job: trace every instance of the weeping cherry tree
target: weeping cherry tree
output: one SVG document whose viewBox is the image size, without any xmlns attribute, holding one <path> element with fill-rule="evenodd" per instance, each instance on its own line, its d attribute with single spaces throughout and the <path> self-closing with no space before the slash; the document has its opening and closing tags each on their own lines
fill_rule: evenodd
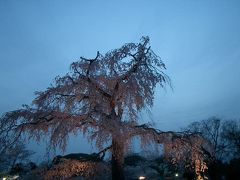
<svg viewBox="0 0 240 180">
<path fill-rule="evenodd" d="M 163 137 L 163 133 L 152 129 L 146 125 L 140 125 L 138 119 L 138 113 L 147 108 L 152 108 L 154 96 L 154 91 L 157 85 L 164 87 L 170 83 L 170 79 L 164 72 L 165 66 L 159 57 L 153 51 L 149 45 L 149 37 L 143 37 L 139 43 L 129 43 L 122 46 L 121 48 L 110 51 L 104 55 L 97 52 L 96 58 L 90 59 L 82 57 L 77 62 L 73 62 L 70 66 L 70 72 L 64 76 L 55 78 L 55 83 L 44 91 L 36 93 L 36 97 L 33 101 L 31 106 L 26 105 L 21 109 L 9 112 L 4 115 L 2 119 L 12 126 L 12 130 L 18 134 L 22 132 L 26 133 L 32 138 L 39 140 L 46 135 L 50 137 L 49 143 L 53 149 L 59 147 L 64 150 L 68 141 L 69 135 L 82 133 L 88 137 L 90 141 L 94 141 L 99 149 L 103 149 L 107 146 L 111 145 L 112 161 L 112 179 L 124 179 L 123 170 L 124 154 L 131 144 L 132 137 L 139 136 L 143 142 L 147 143 L 158 140 Z"/>
</svg>

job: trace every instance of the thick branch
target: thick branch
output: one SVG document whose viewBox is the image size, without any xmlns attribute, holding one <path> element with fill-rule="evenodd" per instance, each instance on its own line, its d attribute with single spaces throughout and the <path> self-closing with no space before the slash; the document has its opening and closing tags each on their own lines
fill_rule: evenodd
<svg viewBox="0 0 240 180">
<path fill-rule="evenodd" d="M 142 125 L 135 126 L 132 128 L 136 130 L 135 131 L 133 130 L 134 134 L 133 132 L 132 137 L 135 136 L 140 136 L 145 134 L 146 135 L 152 135 L 154 139 L 157 143 L 163 143 L 162 140 L 163 139 L 172 140 L 177 139 L 181 139 L 183 141 L 187 141 L 192 137 L 200 137 L 200 134 L 198 133 L 193 133 L 186 131 L 179 132 L 169 131 L 163 131 L 150 127 L 146 124 L 142 124 Z"/>
<path fill-rule="evenodd" d="M 105 154 L 108 150 L 112 149 L 112 145 L 109 146 L 105 148 L 96 154 L 100 157 L 101 160 L 103 160 L 105 156 Z"/>
</svg>

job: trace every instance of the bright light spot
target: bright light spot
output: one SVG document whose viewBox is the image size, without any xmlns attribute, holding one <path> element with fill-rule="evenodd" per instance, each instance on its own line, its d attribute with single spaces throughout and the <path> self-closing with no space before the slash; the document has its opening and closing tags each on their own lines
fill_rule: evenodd
<svg viewBox="0 0 240 180">
<path fill-rule="evenodd" d="M 8 178 L 5 177 L 3 178 L 2 179 L 2 180 L 6 180 Z"/>
<path fill-rule="evenodd" d="M 146 178 L 143 176 L 141 176 L 137 179 L 141 180 L 145 180 Z"/>
<path fill-rule="evenodd" d="M 178 177 L 180 175 L 177 173 L 176 172 L 175 177 Z"/>
<path fill-rule="evenodd" d="M 19 176 L 20 175 L 15 175 L 14 174 L 13 179 L 17 179 Z"/>
</svg>

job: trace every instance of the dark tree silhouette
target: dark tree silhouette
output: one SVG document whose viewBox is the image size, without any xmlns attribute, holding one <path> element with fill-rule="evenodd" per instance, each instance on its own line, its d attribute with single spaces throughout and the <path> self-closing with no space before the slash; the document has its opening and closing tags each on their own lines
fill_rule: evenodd
<svg viewBox="0 0 240 180">
<path fill-rule="evenodd" d="M 200 121 L 191 123 L 185 130 L 194 133 L 198 133 L 202 135 L 205 139 L 209 141 L 209 144 L 211 144 L 211 155 L 210 155 L 213 160 L 224 161 L 228 161 L 233 158 L 239 158 L 240 156 L 240 125 L 239 121 L 235 120 L 222 120 L 216 117 L 212 117 L 205 120 Z"/>
<path fill-rule="evenodd" d="M 3 171 L 9 171 L 10 169 L 15 167 L 17 163 L 24 162 L 26 162 L 25 163 L 29 161 L 29 157 L 34 154 L 34 152 L 26 149 L 26 147 L 22 141 L 18 139 L 14 144 L 8 146 L 1 151 L 0 156 L 0 170 Z"/>
<path fill-rule="evenodd" d="M 28 161 L 28 159 L 34 152 L 27 150 L 23 140 L 20 138 L 21 132 L 19 131 L 14 133 L 11 129 L 15 127 L 15 123 L 11 122 L 6 119 L 1 119 L 0 124 L 0 170 L 8 170 L 16 165 L 16 163 L 22 162 L 24 161 Z"/>
<path fill-rule="evenodd" d="M 228 120 L 230 121 L 225 121 L 223 124 L 221 136 L 224 140 L 226 143 L 226 148 L 228 152 L 228 155 L 233 157 L 234 158 L 240 158 L 240 121 Z"/>
<path fill-rule="evenodd" d="M 224 139 L 223 140 L 221 135 L 222 133 L 222 120 L 216 117 L 212 117 L 201 121 L 191 123 L 186 129 L 186 130 L 191 132 L 194 133 L 198 133 L 202 135 L 206 140 L 208 140 L 211 145 L 211 154 L 209 154 L 210 158 L 221 160 L 226 154 L 226 142 Z"/>
<path fill-rule="evenodd" d="M 36 93 L 36 97 L 33 102 L 32 106 L 25 105 L 22 109 L 6 113 L 3 118 L 15 128 L 15 132 L 27 132 L 30 136 L 39 140 L 44 135 L 50 135 L 50 143 L 53 148 L 60 147 L 64 150 L 70 133 L 76 134 L 81 131 L 85 134 L 92 140 L 96 140 L 96 144 L 99 149 L 103 148 L 106 144 L 111 143 L 112 147 L 112 169 L 113 179 L 124 179 L 123 174 L 123 169 L 124 153 L 130 144 L 132 136 L 139 135 L 145 138 L 144 134 L 138 133 L 142 126 L 138 126 L 137 117 L 138 112 L 153 105 L 154 91 L 157 84 L 163 87 L 170 82 L 169 77 L 164 74 L 165 65 L 158 56 L 154 53 L 149 45 L 149 37 L 143 37 L 140 43 L 129 43 L 122 46 L 121 48 L 113 50 L 103 55 L 98 52 L 94 59 L 89 59 L 81 57 L 80 60 L 71 64 L 69 73 L 62 77 L 56 77 L 55 84 L 50 87 L 45 91 Z"/>
</svg>

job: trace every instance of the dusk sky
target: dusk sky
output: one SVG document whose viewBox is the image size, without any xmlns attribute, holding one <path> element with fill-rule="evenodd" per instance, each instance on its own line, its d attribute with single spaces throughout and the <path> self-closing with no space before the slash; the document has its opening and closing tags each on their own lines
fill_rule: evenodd
<svg viewBox="0 0 240 180">
<path fill-rule="evenodd" d="M 30 104 L 34 97 L 34 92 L 44 90 L 51 84 L 57 75 L 63 75 L 68 72 L 70 63 L 78 60 L 80 56 L 89 57 L 95 57 L 98 50 L 103 54 L 128 42 L 139 42 L 141 36 L 149 36 L 151 45 L 156 54 L 161 57 L 167 68 L 166 73 L 171 77 L 173 89 L 169 88 L 163 90 L 158 87 L 156 91 L 155 102 L 150 117 L 141 116 L 143 120 L 155 122 L 157 128 L 165 130 L 171 129 L 176 130 L 194 121 L 205 119 L 211 116 L 217 116 L 224 119 L 233 119 L 240 118 L 240 0 L 181 0 L 169 1 L 155 0 L 116 1 L 112 0 L 92 1 L 68 0 L 63 1 L 11 0 L 0 0 L 0 113 L 17 109 L 23 104 Z M 70 151 L 78 150 L 85 151 L 87 147 L 75 147 L 72 139 L 70 145 Z"/>
</svg>

